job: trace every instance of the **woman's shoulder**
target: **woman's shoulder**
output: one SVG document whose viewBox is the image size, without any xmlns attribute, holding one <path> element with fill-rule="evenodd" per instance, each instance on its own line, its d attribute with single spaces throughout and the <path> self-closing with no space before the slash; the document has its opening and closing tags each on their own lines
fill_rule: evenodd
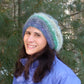
<svg viewBox="0 0 84 84">
<path fill-rule="evenodd" d="M 53 63 L 53 68 L 58 74 L 60 71 L 61 75 L 62 73 L 65 74 L 63 73 L 67 74 L 65 73 L 70 74 L 74 74 L 74 73 L 71 68 L 70 68 L 60 60 L 56 57 L 55 58 L 55 59 Z"/>
<path fill-rule="evenodd" d="M 80 80 L 76 75 L 71 69 L 72 68 L 70 68 L 56 57 L 55 58 L 51 72 L 53 73 L 53 78 L 54 76 L 55 80 L 59 81 L 58 80 L 62 82 L 64 82 L 59 84 L 81 84 Z M 71 81 L 72 81 L 72 82 L 71 83 Z"/>
</svg>

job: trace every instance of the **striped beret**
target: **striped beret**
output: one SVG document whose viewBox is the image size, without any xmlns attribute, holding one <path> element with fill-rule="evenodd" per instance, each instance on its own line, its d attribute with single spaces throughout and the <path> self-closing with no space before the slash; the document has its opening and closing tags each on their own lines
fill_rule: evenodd
<svg viewBox="0 0 84 84">
<path fill-rule="evenodd" d="M 27 28 L 31 26 L 32 27 L 34 27 L 38 29 L 42 32 L 46 39 L 50 48 L 53 49 L 55 49 L 58 53 L 62 47 L 63 41 L 63 37 L 61 31 L 61 30 L 56 19 L 55 19 L 51 16 L 45 13 L 35 13 L 29 17 L 25 24 L 23 28 L 22 35 L 24 37 L 25 32 Z"/>
</svg>

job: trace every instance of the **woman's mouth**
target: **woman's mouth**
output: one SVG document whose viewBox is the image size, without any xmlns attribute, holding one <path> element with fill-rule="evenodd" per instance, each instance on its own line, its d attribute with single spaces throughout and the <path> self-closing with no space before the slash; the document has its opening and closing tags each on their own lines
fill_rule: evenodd
<svg viewBox="0 0 84 84">
<path fill-rule="evenodd" d="M 36 47 L 36 45 L 27 45 L 27 48 L 32 49 Z"/>
</svg>

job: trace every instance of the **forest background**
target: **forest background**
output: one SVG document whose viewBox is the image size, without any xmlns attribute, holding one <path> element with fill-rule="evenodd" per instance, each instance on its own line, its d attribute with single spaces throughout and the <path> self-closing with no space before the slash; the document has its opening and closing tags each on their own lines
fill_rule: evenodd
<svg viewBox="0 0 84 84">
<path fill-rule="evenodd" d="M 22 46 L 22 28 L 25 22 L 30 15 L 36 12 L 44 12 L 49 14 L 55 18 L 56 19 L 57 19 L 62 31 L 64 40 L 63 48 L 61 50 L 59 54 L 60 57 L 63 61 L 66 64 L 72 69 L 81 80 L 82 84 L 84 84 L 84 0 L 0 0 L 0 84 L 12 84 L 14 70 L 15 68 L 16 59 L 17 61 L 19 51 Z"/>
</svg>

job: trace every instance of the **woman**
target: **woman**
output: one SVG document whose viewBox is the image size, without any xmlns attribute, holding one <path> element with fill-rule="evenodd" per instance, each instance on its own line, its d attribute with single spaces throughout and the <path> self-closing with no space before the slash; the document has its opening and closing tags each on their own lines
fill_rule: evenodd
<svg viewBox="0 0 84 84">
<path fill-rule="evenodd" d="M 22 31 L 24 45 L 23 46 L 20 54 L 20 58 L 18 60 L 16 64 L 16 69 L 14 74 L 13 83 L 14 84 L 81 84 L 80 80 L 70 68 L 61 61 L 58 58 L 56 54 L 58 52 L 59 52 L 62 47 L 63 41 L 63 39 L 61 31 L 59 26 L 58 25 L 57 21 L 51 16 L 47 14 L 43 13 L 36 13 L 32 15 L 31 15 L 27 21 L 26 22 L 23 28 L 23 33 Z"/>
</svg>

